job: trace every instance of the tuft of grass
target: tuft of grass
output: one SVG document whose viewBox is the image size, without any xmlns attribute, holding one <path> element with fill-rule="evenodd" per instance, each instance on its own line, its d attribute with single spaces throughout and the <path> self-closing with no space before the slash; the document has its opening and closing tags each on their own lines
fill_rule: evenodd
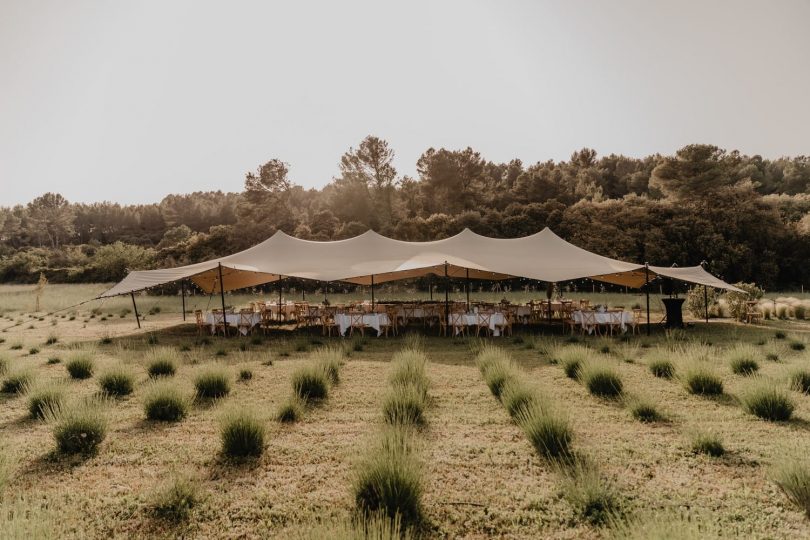
<svg viewBox="0 0 810 540">
<path fill-rule="evenodd" d="M 342 349 L 333 347 L 325 347 L 317 350 L 312 354 L 311 359 L 315 361 L 316 366 L 324 372 L 328 378 L 331 384 L 338 384 L 340 369 L 343 363 L 344 354 Z"/>
<path fill-rule="evenodd" d="M 691 434 L 691 442 L 690 440 L 691 449 L 694 453 L 705 454 L 714 457 L 719 457 L 725 454 L 725 449 L 722 440 L 716 433 L 705 431 L 696 431 Z"/>
<path fill-rule="evenodd" d="M 719 395 L 723 393 L 723 384 L 721 379 L 712 369 L 707 366 L 697 362 L 693 362 L 684 369 L 681 376 L 684 385 L 690 393 L 700 395 Z"/>
<path fill-rule="evenodd" d="M 810 465 L 806 460 L 793 458 L 785 458 L 774 467 L 771 473 L 772 479 L 793 504 L 806 513 L 806 516 L 810 517 Z"/>
<path fill-rule="evenodd" d="M 229 374 L 225 368 L 217 366 L 212 366 L 205 369 L 198 374 L 195 379 L 195 387 L 198 396 L 202 398 L 209 398 L 214 399 L 226 396 L 230 391 L 230 378 Z"/>
<path fill-rule="evenodd" d="M 770 421 L 788 421 L 795 409 L 795 405 L 788 392 L 771 381 L 762 378 L 754 383 L 742 393 L 741 402 L 746 410 L 758 417 Z"/>
<path fill-rule="evenodd" d="M 329 379 L 324 370 L 314 365 L 300 367 L 292 375 L 292 385 L 294 393 L 299 397 L 305 401 L 316 400 L 321 400 L 328 397 L 329 387 Z"/>
<path fill-rule="evenodd" d="M 413 349 L 403 349 L 394 355 L 392 359 L 393 370 L 389 377 L 389 382 L 392 387 L 404 387 L 409 386 L 421 394 L 423 401 L 427 402 L 430 383 L 426 374 L 427 356 L 421 350 Z"/>
<path fill-rule="evenodd" d="M 17 394 L 21 393 L 32 383 L 34 376 L 32 372 L 28 370 L 17 370 L 8 373 L 0 386 L 0 392 L 10 394 Z"/>
<path fill-rule="evenodd" d="M 573 436 L 573 431 L 567 418 L 558 413 L 550 411 L 548 407 L 536 402 L 520 410 L 517 415 L 516 420 L 518 424 L 523 430 L 527 438 L 538 453 L 545 458 L 562 458 L 570 455 Z"/>
<path fill-rule="evenodd" d="M 240 369 L 238 377 L 240 381 L 247 381 L 252 379 L 253 377 L 253 372 L 251 369 L 247 368 L 244 368 Z"/>
<path fill-rule="evenodd" d="M 296 395 L 293 395 L 281 405 L 276 415 L 277 420 L 282 423 L 292 423 L 296 422 L 303 417 L 306 405 L 306 402 Z"/>
<path fill-rule="evenodd" d="M 223 415 L 220 431 L 223 455 L 232 458 L 242 458 L 257 457 L 261 455 L 264 449 L 265 437 L 265 428 L 261 421 L 250 411 L 242 409 L 234 409 Z"/>
<path fill-rule="evenodd" d="M 79 351 L 72 354 L 65 365 L 65 366 L 72 379 L 86 379 L 92 377 L 94 369 L 94 364 L 92 354 L 86 351 Z"/>
<path fill-rule="evenodd" d="M 0 356 L 0 375 L 4 375 L 5 374 L 9 371 L 10 367 L 10 361 L 4 356 Z"/>
<path fill-rule="evenodd" d="M 503 387 L 509 380 L 515 377 L 515 370 L 510 357 L 506 352 L 499 348 L 485 344 L 480 351 L 476 358 L 476 363 L 490 391 L 496 398 L 500 399 Z"/>
<path fill-rule="evenodd" d="M 168 381 L 158 381 L 151 384 L 146 391 L 144 398 L 144 410 L 146 418 L 154 421 L 177 422 L 186 417 L 190 405 L 191 399 L 174 384 Z"/>
<path fill-rule="evenodd" d="M 581 367 L 580 378 L 590 393 L 596 396 L 610 398 L 621 396 L 623 389 L 623 383 L 618 373 L 612 367 L 596 362 L 590 362 Z"/>
<path fill-rule="evenodd" d="M 179 357 L 178 352 L 171 348 L 167 347 L 160 347 L 148 350 L 146 356 L 148 365 L 147 370 L 149 376 L 153 378 L 164 376 L 171 376 L 175 375 L 179 361 Z"/>
<path fill-rule="evenodd" d="M 64 389 L 62 385 L 54 381 L 51 381 L 28 387 L 25 390 L 28 400 L 28 409 L 31 417 L 37 419 L 43 419 L 49 414 L 58 414 L 66 402 Z"/>
<path fill-rule="evenodd" d="M 561 346 L 555 347 L 549 352 L 549 357 L 562 365 L 566 376 L 576 380 L 579 376 L 580 369 L 591 357 L 593 353 L 589 348 L 581 345 L 571 345 L 567 346 Z"/>
<path fill-rule="evenodd" d="M 579 517 L 592 524 L 601 524 L 615 518 L 620 510 L 620 500 L 613 487 L 602 476 L 597 466 L 590 461 L 579 457 L 569 464 L 560 466 L 562 479 L 561 486 L 563 495 Z"/>
<path fill-rule="evenodd" d="M 787 336 L 786 336 L 785 332 L 781 331 L 776 331 L 774 335 L 775 339 L 781 339 L 779 340 L 786 339 Z"/>
<path fill-rule="evenodd" d="M 397 515 L 392 519 L 382 514 L 372 513 L 365 515 L 356 516 L 352 519 L 348 520 L 343 519 L 339 520 L 320 521 L 311 525 L 302 525 L 297 527 L 296 536 L 292 537 L 298 540 L 321 540 L 325 539 L 336 540 L 415 540 L 417 537 L 413 530 L 403 527 L 401 518 Z"/>
<path fill-rule="evenodd" d="M 805 350 L 806 346 L 804 342 L 800 341 L 791 341 L 789 344 L 790 349 L 796 351 L 801 351 Z"/>
<path fill-rule="evenodd" d="M 57 364 L 61 362 L 61 359 L 58 357 L 49 357 L 46 363 L 49 365 Z"/>
<path fill-rule="evenodd" d="M 790 381 L 792 389 L 805 394 L 810 394 L 810 370 L 800 368 L 790 372 Z"/>
<path fill-rule="evenodd" d="M 45 346 L 50 345 L 56 344 L 59 340 L 59 336 L 53 333 L 52 333 L 50 334 L 49 334 L 45 342 Z"/>
<path fill-rule="evenodd" d="M 659 412 L 656 404 L 646 397 L 641 397 L 637 396 L 628 400 L 627 406 L 633 418 L 641 422 L 646 423 L 658 422 L 664 419 L 664 415 Z"/>
<path fill-rule="evenodd" d="M 535 389 L 515 378 L 508 380 L 501 390 L 501 401 L 511 418 L 517 418 L 521 411 L 526 410 L 534 405 L 538 403 L 538 396 Z"/>
<path fill-rule="evenodd" d="M 54 425 L 53 432 L 54 438 L 57 444 L 57 449 L 60 453 L 69 455 L 78 454 L 88 455 L 95 453 L 107 434 L 108 424 L 104 411 L 104 403 L 96 399 L 77 401 L 71 406 L 64 407 L 57 412 L 53 413 L 45 411 L 45 419 Z"/>
<path fill-rule="evenodd" d="M 135 377 L 129 370 L 121 366 L 117 366 L 108 370 L 99 377 L 98 382 L 101 389 L 106 395 L 118 397 L 129 395 L 133 392 L 135 383 Z"/>
<path fill-rule="evenodd" d="M 702 540 L 720 538 L 724 536 L 721 526 L 709 519 L 699 519 L 695 516 L 669 510 L 661 512 L 647 512 L 632 517 L 626 520 L 610 519 L 611 540 Z"/>
<path fill-rule="evenodd" d="M 739 375 L 750 375 L 758 371 L 759 365 L 757 361 L 758 353 L 754 347 L 747 344 L 734 346 L 727 354 L 732 372 Z"/>
<path fill-rule="evenodd" d="M 668 379 L 672 378 L 675 372 L 674 364 L 670 361 L 665 359 L 657 359 L 650 361 L 648 367 L 651 373 L 656 377 Z"/>
<path fill-rule="evenodd" d="M 383 414 L 385 421 L 389 424 L 400 425 L 422 425 L 426 422 L 425 413 L 427 406 L 426 396 L 422 389 L 413 384 L 406 384 L 392 386 L 384 397 L 383 404 Z"/>
<path fill-rule="evenodd" d="M 423 492 L 421 465 L 413 455 L 410 431 L 401 428 L 384 431 L 377 445 L 369 449 L 364 459 L 356 465 L 352 486 L 355 503 L 360 513 L 365 516 L 381 514 L 392 520 L 399 518 L 405 525 L 418 522 L 422 515 L 422 505 L 421 500 Z"/>
<path fill-rule="evenodd" d="M 200 489 L 197 482 L 185 476 L 175 476 L 152 496 L 151 506 L 156 516 L 171 521 L 181 521 L 187 519 L 190 512 L 201 500 Z"/>
</svg>

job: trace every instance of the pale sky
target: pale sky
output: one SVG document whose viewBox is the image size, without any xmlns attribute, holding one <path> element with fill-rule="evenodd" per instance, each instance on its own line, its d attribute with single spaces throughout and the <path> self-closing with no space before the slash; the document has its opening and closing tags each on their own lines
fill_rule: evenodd
<svg viewBox="0 0 810 540">
<path fill-rule="evenodd" d="M 700 141 L 767 157 L 810 154 L 810 1 L 630 1 L 377 1 L 271 2 L 0 0 L 0 205 L 23 203 L 46 191 L 58 191 L 72 201 L 158 202 L 166 194 L 205 190 L 242 191 L 245 172 L 274 157 L 289 162 L 291 180 L 306 187 L 321 187 L 337 174 L 340 155 L 370 133 L 388 140 L 394 149 L 399 173 L 415 175 L 415 161 L 427 147 L 474 148 L 491 161 L 565 159 L 582 147 L 634 156 L 673 152 L 683 145 Z"/>
</svg>

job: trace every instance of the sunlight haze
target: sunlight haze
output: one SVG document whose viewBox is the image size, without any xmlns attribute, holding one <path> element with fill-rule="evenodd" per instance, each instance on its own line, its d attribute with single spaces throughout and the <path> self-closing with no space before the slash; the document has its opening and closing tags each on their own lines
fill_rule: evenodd
<svg viewBox="0 0 810 540">
<path fill-rule="evenodd" d="M 429 147 L 474 148 L 491 161 L 567 159 L 573 151 L 589 146 L 601 154 L 619 153 L 637 157 L 655 153 L 668 154 L 689 143 L 708 143 L 770 158 L 810 153 L 810 73 L 808 69 L 810 4 L 804 1 L 445 2 L 59 2 L 0 1 L 0 206 L 24 203 L 45 192 L 56 190 L 72 201 L 156 202 L 169 193 L 215 190 L 242 191 L 245 173 L 274 157 L 290 164 L 290 180 L 306 187 L 321 187 L 337 175 L 340 156 L 370 133 L 388 140 L 395 151 L 398 174 L 414 176 L 416 159 Z"/>
</svg>

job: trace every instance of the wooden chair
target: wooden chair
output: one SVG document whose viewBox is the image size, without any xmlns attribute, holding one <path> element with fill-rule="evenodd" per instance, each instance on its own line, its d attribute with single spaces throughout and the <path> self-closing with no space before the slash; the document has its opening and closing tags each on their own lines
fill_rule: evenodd
<svg viewBox="0 0 810 540">
<path fill-rule="evenodd" d="M 227 337 L 228 329 L 228 325 L 226 317 L 224 312 L 220 309 L 213 309 L 212 313 L 214 321 L 214 334 L 222 333 L 223 337 Z"/>
<path fill-rule="evenodd" d="M 503 336 L 507 335 L 512 336 L 512 326 L 516 316 L 516 310 L 511 307 L 507 307 L 502 311 L 503 317 L 503 321 L 494 325 L 499 331 L 500 335 Z"/>
<path fill-rule="evenodd" d="M 492 333 L 491 324 L 493 314 L 495 312 L 486 310 L 488 311 L 479 311 L 477 315 L 476 336 L 478 337 L 482 328 L 484 329 L 486 335 L 490 337 Z"/>
<path fill-rule="evenodd" d="M 632 308 L 633 316 L 631 324 L 630 322 L 631 330 L 633 335 L 640 334 L 640 330 L 642 322 L 642 308 Z"/>
<path fill-rule="evenodd" d="M 747 301 L 746 304 L 746 308 L 745 319 L 746 323 L 750 324 L 757 323 L 761 322 L 762 315 L 758 308 L 758 302 L 754 301 Z"/>
<path fill-rule="evenodd" d="M 397 335 L 397 314 L 396 309 L 392 306 L 390 306 L 382 312 L 378 312 L 378 316 L 380 316 L 379 332 L 388 338 L 389 332 L 393 335 Z"/>
<path fill-rule="evenodd" d="M 323 335 L 330 337 L 332 336 L 332 332 L 334 329 L 339 336 L 339 327 L 336 321 L 336 308 L 323 308 L 321 312 L 320 317 Z"/>
<path fill-rule="evenodd" d="M 296 302 L 294 305 L 295 312 L 296 326 L 296 330 L 302 326 L 307 326 L 308 304 Z"/>
<path fill-rule="evenodd" d="M 239 312 L 239 316 L 238 320 L 237 327 L 238 332 L 244 334 L 242 335 L 247 335 L 253 333 L 254 323 L 254 318 L 253 320 L 254 311 L 249 308 L 245 309 L 241 309 Z"/>
<path fill-rule="evenodd" d="M 566 313 L 566 316 L 563 321 L 564 329 L 567 330 L 570 328 L 572 336 L 574 334 L 578 325 L 577 321 L 574 317 L 574 312 L 575 311 L 571 310 Z"/>
<path fill-rule="evenodd" d="M 361 311 L 351 311 L 348 313 L 350 318 L 350 322 L 349 335 L 352 336 L 355 329 L 359 329 L 362 337 L 364 335 L 364 331 L 366 327 L 364 319 L 365 312 Z"/>
<path fill-rule="evenodd" d="M 273 316 L 272 311 L 268 306 L 264 306 L 260 313 L 260 320 L 259 327 L 265 335 L 270 331 L 272 323 Z"/>
<path fill-rule="evenodd" d="M 194 312 L 195 316 L 198 335 L 201 336 L 208 330 L 208 326 L 205 322 L 202 310 L 195 310 Z"/>
<path fill-rule="evenodd" d="M 464 318 L 464 311 L 456 311 L 450 313 L 450 327 L 454 336 L 457 335 L 468 335 L 467 327 Z"/>
<path fill-rule="evenodd" d="M 596 312 L 591 310 L 581 310 L 581 332 L 582 334 L 594 332 L 598 335 L 599 333 L 599 328 L 596 319 Z"/>
</svg>

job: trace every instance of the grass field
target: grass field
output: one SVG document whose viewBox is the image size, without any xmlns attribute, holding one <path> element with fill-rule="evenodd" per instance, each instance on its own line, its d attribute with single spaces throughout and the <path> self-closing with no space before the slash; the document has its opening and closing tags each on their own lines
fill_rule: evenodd
<svg viewBox="0 0 810 540">
<path fill-rule="evenodd" d="M 338 536 L 357 510 L 357 477 L 386 436 L 385 415 L 403 350 L 415 346 L 411 334 L 388 339 L 325 339 L 317 332 L 277 330 L 265 338 L 199 338 L 193 326 L 179 321 L 179 297 L 139 297 L 139 309 L 147 314 L 143 331 L 137 331 L 126 298 L 107 302 L 93 314 L 91 304 L 51 316 L 30 313 L 35 302 L 30 287 L 0 287 L 1 328 L 0 361 L 3 382 L 25 373 L 29 378 L 30 394 L 0 393 L 0 538 L 141 537 L 312 538 Z M 509 417 L 507 397 L 494 398 L 476 361 L 483 343 L 475 339 L 425 336 L 419 345 L 427 360 L 421 367 L 427 386 L 423 420 L 407 440 L 419 492 L 420 516 L 408 530 L 424 538 L 709 538 L 713 537 L 798 538 L 810 536 L 810 520 L 784 479 L 785 468 L 800 472 L 789 477 L 810 490 L 806 456 L 810 455 L 810 398 L 789 384 L 796 370 L 810 370 L 810 323 L 796 320 L 767 321 L 754 327 L 716 320 L 678 332 L 622 339 L 587 337 L 571 343 L 562 335 L 541 335 L 518 327 L 513 337 L 486 339 L 509 363 L 509 381 L 537 399 L 539 415 L 551 414 L 571 428 L 571 456 L 556 461 L 540 453 L 523 416 Z M 290 399 L 298 372 L 324 362 L 322 347 L 340 348 L 344 355 L 337 382 L 327 382 L 328 396 L 299 405 L 296 422 L 279 422 L 278 411 Z M 71 455 L 58 451 L 54 432 L 67 411 L 79 411 L 106 426 L 106 435 L 94 453 Z M 261 456 L 235 460 L 224 455 L 220 430 L 239 413 L 250 413 L 247 434 L 262 430 Z M 748 404 L 765 381 L 794 406 L 788 421 L 767 421 L 756 416 Z M 185 414 L 175 422 L 147 420 L 144 405 L 155 397 L 159 385 L 187 406 Z M 104 289 L 104 285 L 48 286 L 42 310 L 65 308 Z M 198 377 L 212 370 L 224 371 L 230 391 L 218 399 L 193 398 Z M 40 420 L 30 417 L 30 397 L 56 387 L 64 399 L 59 411 Z M 722 394 L 690 394 L 686 375 L 702 369 L 722 382 Z M 100 381 L 114 374 L 132 378 L 131 394 L 100 398 Z M 177 371 L 156 384 L 147 374 L 150 364 L 167 357 Z M 93 369 L 89 379 L 71 378 L 65 364 L 88 357 Z M 599 395 L 605 370 L 621 380 L 621 392 L 616 398 Z M 674 377 L 656 377 L 648 365 L 671 361 Z M 702 451 L 707 437 L 721 443 L 725 453 L 716 457 Z M 568 378 L 564 363 L 579 360 L 584 366 Z M 605 301 L 631 305 L 633 296 L 616 295 Z M 248 298 L 228 295 L 228 304 L 243 303 Z"/>
</svg>

